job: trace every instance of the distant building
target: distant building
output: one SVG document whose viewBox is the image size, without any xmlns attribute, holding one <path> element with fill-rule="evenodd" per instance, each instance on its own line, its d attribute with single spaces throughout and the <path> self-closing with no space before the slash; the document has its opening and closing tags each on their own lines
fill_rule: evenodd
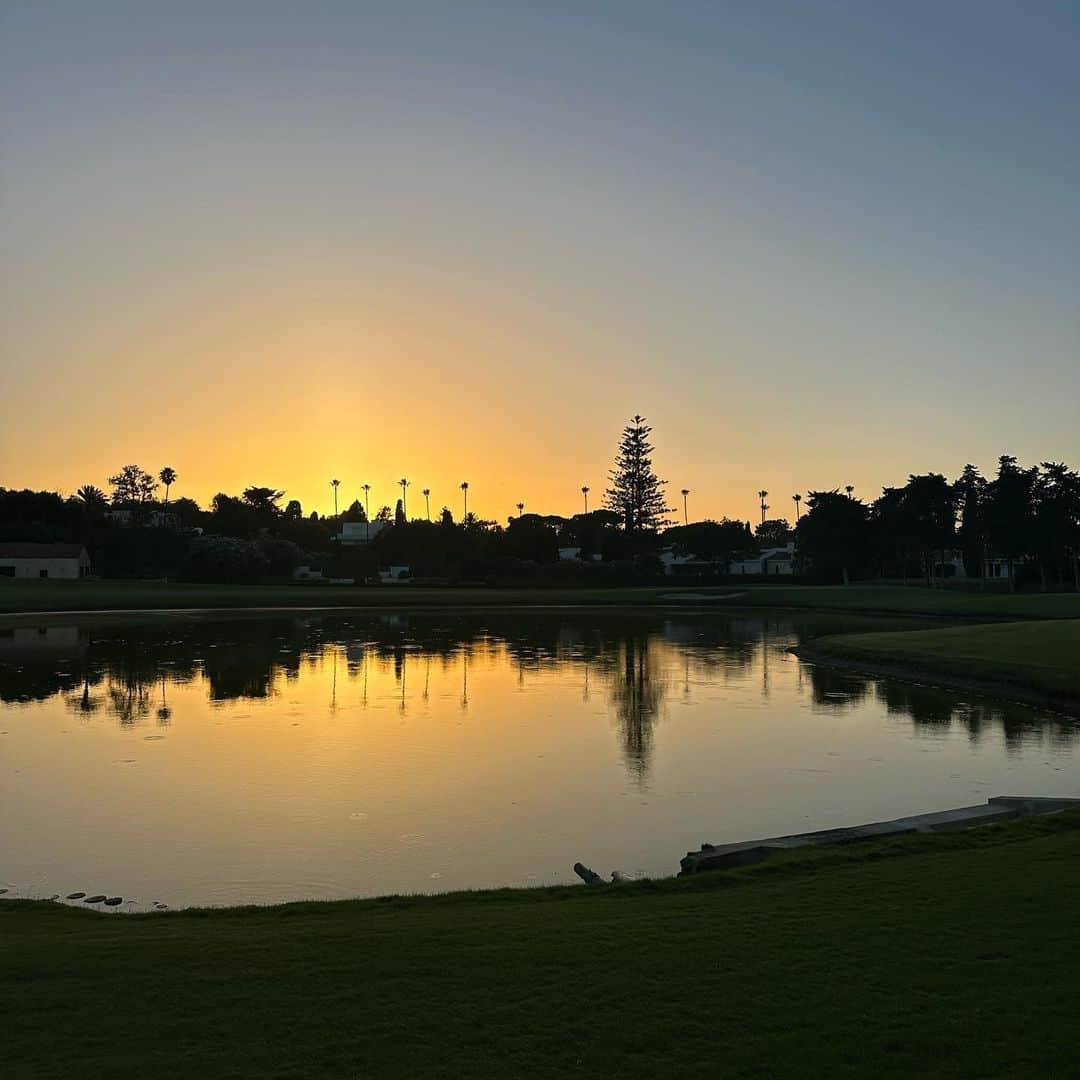
<svg viewBox="0 0 1080 1080">
<path fill-rule="evenodd" d="M 379 571 L 379 579 L 382 584 L 395 584 L 408 582 L 411 578 L 411 567 L 404 565 L 392 565 L 388 569 Z"/>
<path fill-rule="evenodd" d="M 968 577 L 962 551 L 948 549 L 942 553 L 935 555 L 932 565 L 932 573 L 935 578 L 947 578 L 964 579 Z M 983 577 L 992 580 L 1010 580 L 1010 563 L 1006 557 L 988 555 L 982 560 Z M 1012 569 L 1015 576 L 1016 564 L 1025 560 L 1021 559 L 1015 561 Z"/>
<path fill-rule="evenodd" d="M 582 547 L 558 547 L 558 560 L 563 561 L 601 562 L 603 557 L 601 553 L 583 554 Z"/>
<path fill-rule="evenodd" d="M 86 548 L 78 544 L 18 543 L 0 543 L 0 578 L 35 579 L 77 579 L 89 575 L 91 563 Z"/>
<path fill-rule="evenodd" d="M 341 533 L 335 538 L 341 546 L 352 546 L 363 545 L 374 539 L 392 523 L 384 520 L 378 520 L 370 522 L 342 522 Z"/>
<path fill-rule="evenodd" d="M 961 579 L 967 576 L 962 551 L 949 549 L 934 555 L 931 566 L 932 576 L 936 579 L 954 578 Z M 997 576 L 996 572 L 992 574 L 986 576 Z"/>
<path fill-rule="evenodd" d="M 783 546 L 763 549 L 756 555 L 731 561 L 729 565 L 729 573 L 734 576 L 750 575 L 771 577 L 776 576 L 790 576 L 794 574 L 795 551 L 794 541 Z"/>
<path fill-rule="evenodd" d="M 705 559 L 693 554 L 676 552 L 675 548 L 666 548 L 659 553 L 659 559 L 666 575 L 691 574 L 701 575 L 718 573 L 722 568 L 716 561 Z"/>
</svg>

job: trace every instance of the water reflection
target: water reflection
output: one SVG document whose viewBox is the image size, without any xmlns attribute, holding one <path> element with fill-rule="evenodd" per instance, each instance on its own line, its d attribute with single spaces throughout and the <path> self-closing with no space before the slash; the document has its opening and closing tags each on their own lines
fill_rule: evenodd
<svg viewBox="0 0 1080 1080">
<path fill-rule="evenodd" d="M 513 667 L 520 690 L 544 672 L 577 673 L 584 704 L 601 692 L 616 727 L 626 768 L 642 785 L 648 779 L 656 730 L 674 688 L 681 703 L 692 703 L 695 687 L 756 679 L 762 699 L 770 698 L 770 669 L 791 664 L 788 647 L 816 634 L 844 630 L 843 622 L 737 615 L 722 617 L 656 615 L 571 617 L 514 612 L 433 617 L 389 615 L 287 615 L 253 618 L 158 620 L 97 626 L 21 627 L 0 632 L 0 703 L 24 704 L 60 696 L 69 710 L 83 717 L 108 716 L 125 728 L 149 721 L 165 727 L 171 723 L 170 687 L 201 684 L 210 703 L 270 700 L 298 681 L 304 671 L 329 670 L 329 708 L 336 711 L 342 690 L 358 686 L 360 706 L 368 706 L 371 669 L 392 671 L 399 714 L 407 715 L 413 702 L 430 702 L 433 669 L 440 681 L 456 672 L 458 709 L 469 711 L 471 667 L 499 662 Z M 1002 731 L 1007 749 L 1014 750 L 1033 740 L 1059 749 L 1073 746 L 1079 732 L 1075 720 L 1000 701 L 966 700 L 932 687 L 871 678 L 826 667 L 797 664 L 797 688 L 818 710 L 843 712 L 877 700 L 891 716 L 906 718 L 916 732 L 927 735 L 961 727 L 975 743 L 990 732 Z"/>
<path fill-rule="evenodd" d="M 683 614 L 511 612 L 405 616 L 348 613 L 166 618 L 29 626 L 0 632 L 0 850 L 11 882 L 36 896 L 82 889 L 181 903 L 232 903 L 570 880 L 577 857 L 626 872 L 673 873 L 679 856 L 696 845 L 881 819 L 979 801 L 998 793 L 1076 794 L 1077 721 L 1025 706 L 803 665 L 788 648 L 818 634 L 875 629 L 877 620 Z"/>
</svg>

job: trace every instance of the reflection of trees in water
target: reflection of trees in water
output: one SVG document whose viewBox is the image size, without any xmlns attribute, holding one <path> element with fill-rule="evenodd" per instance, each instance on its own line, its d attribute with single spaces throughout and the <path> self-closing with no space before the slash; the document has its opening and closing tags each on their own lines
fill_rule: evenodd
<svg viewBox="0 0 1080 1080">
<path fill-rule="evenodd" d="M 1060 714 L 1045 713 L 1020 703 L 983 699 L 957 701 L 954 695 L 934 687 L 897 681 L 882 680 L 875 683 L 875 694 L 891 714 L 909 717 L 916 729 L 945 732 L 955 725 L 966 731 L 971 741 L 975 744 L 988 733 L 1001 730 L 1007 752 L 1016 752 L 1024 747 L 1037 744 L 1052 749 L 1066 749 L 1074 745 L 1080 730 L 1080 721 Z"/>
<path fill-rule="evenodd" d="M 638 782 L 643 783 L 647 779 L 653 743 L 653 731 L 667 690 L 662 665 L 656 662 L 655 651 L 658 643 L 653 636 L 627 636 L 607 668 L 611 699 L 620 732 L 626 763 Z"/>
<path fill-rule="evenodd" d="M 867 699 L 871 688 L 870 681 L 861 675 L 825 666 L 814 664 L 808 666 L 811 700 L 815 705 L 837 710 L 858 706 Z"/>
<path fill-rule="evenodd" d="M 871 696 L 884 707 L 889 715 L 907 719 L 918 734 L 944 734 L 956 728 L 963 729 L 974 744 L 990 733 L 1001 732 L 1007 750 L 1012 752 L 1037 744 L 1057 751 L 1074 747 L 1080 735 L 1080 719 L 1047 712 L 1023 704 L 987 698 L 959 699 L 955 693 L 929 685 L 888 679 L 878 679 L 852 672 L 812 664 L 802 666 L 808 672 L 813 703 L 831 709 L 842 709 L 858 705 Z"/>
<path fill-rule="evenodd" d="M 602 685 L 616 720 L 626 761 L 639 780 L 647 777 L 657 721 L 669 687 L 677 680 L 687 701 L 694 680 L 741 683 L 756 674 L 767 694 L 766 660 L 777 659 L 790 644 L 819 633 L 853 628 L 851 622 L 736 614 L 554 614 L 517 611 L 406 616 L 302 614 L 21 630 L 0 640 L 0 702 L 30 702 L 60 695 L 73 712 L 89 717 L 103 713 L 128 726 L 154 716 L 160 724 L 171 721 L 168 688 L 203 678 L 212 702 L 272 697 L 282 678 L 290 682 L 333 662 L 331 700 L 336 702 L 341 676 L 358 684 L 365 705 L 370 669 L 392 671 L 399 685 L 399 708 L 407 709 L 410 694 L 427 699 L 432 671 L 457 674 L 461 707 L 468 708 L 471 665 L 511 663 L 521 686 L 532 676 L 558 671 L 578 671 L 584 697 Z M 797 678 L 805 677 L 814 706 L 831 710 L 853 708 L 873 696 L 893 715 L 909 717 L 916 730 L 944 730 L 959 724 L 973 741 L 1000 729 L 1010 750 L 1035 743 L 1058 750 L 1076 744 L 1077 722 L 1001 702 L 964 701 L 929 686 L 867 678 L 821 666 L 799 664 Z M 408 671 L 410 663 L 423 657 L 423 680 Z"/>
</svg>

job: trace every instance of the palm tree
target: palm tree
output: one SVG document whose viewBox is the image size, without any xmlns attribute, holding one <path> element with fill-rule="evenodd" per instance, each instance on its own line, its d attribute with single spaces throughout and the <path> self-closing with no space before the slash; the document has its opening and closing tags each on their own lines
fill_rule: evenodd
<svg viewBox="0 0 1080 1080">
<path fill-rule="evenodd" d="M 101 489 L 91 484 L 87 484 L 82 486 L 77 490 L 76 494 L 88 508 L 95 509 L 104 509 L 108 503 L 107 497 Z"/>
<path fill-rule="evenodd" d="M 427 488 L 422 489 L 422 494 L 425 498 L 426 512 L 426 517 L 429 522 L 430 520 L 430 489 Z"/>
<path fill-rule="evenodd" d="M 767 490 L 759 490 L 758 495 L 760 500 L 761 518 L 763 525 L 766 519 L 766 512 L 769 508 L 765 501 L 768 495 Z"/>
<path fill-rule="evenodd" d="M 341 481 L 338 479 L 331 479 L 331 485 L 333 490 L 334 504 L 334 514 L 336 518 L 338 515 L 338 491 Z"/>
<path fill-rule="evenodd" d="M 795 504 L 797 523 L 800 519 L 800 506 L 802 499 L 802 495 L 797 493 L 792 496 L 792 498 Z"/>
<path fill-rule="evenodd" d="M 690 489 L 683 488 L 681 492 L 684 502 L 684 525 L 688 525 L 688 505 L 687 501 Z"/>
<path fill-rule="evenodd" d="M 588 512 L 588 496 L 590 489 L 587 485 L 584 485 L 580 488 L 584 498 L 584 512 L 587 516 Z"/>
<path fill-rule="evenodd" d="M 459 485 L 463 493 L 464 501 L 464 511 L 463 524 L 467 525 L 468 511 L 468 495 L 469 483 L 466 480 Z"/>
<path fill-rule="evenodd" d="M 516 504 L 517 510 L 518 508 L 519 518 L 522 515 L 524 507 L 524 502 L 519 502 Z"/>
<path fill-rule="evenodd" d="M 177 472 L 171 467 L 166 466 L 159 472 L 159 479 L 165 488 L 165 493 L 164 506 L 167 511 L 169 499 L 169 490 L 171 486 L 177 479 Z"/>
<path fill-rule="evenodd" d="M 367 483 L 360 486 L 364 494 L 365 506 L 364 510 L 365 518 L 365 538 L 370 541 L 370 502 L 369 500 L 371 485 Z"/>
<path fill-rule="evenodd" d="M 403 477 L 398 482 L 402 489 L 402 511 L 406 521 L 407 521 L 406 490 L 410 483 L 407 479 Z"/>
<path fill-rule="evenodd" d="M 851 498 L 855 489 L 854 486 L 849 484 L 845 486 L 845 492 L 849 498 Z"/>
</svg>

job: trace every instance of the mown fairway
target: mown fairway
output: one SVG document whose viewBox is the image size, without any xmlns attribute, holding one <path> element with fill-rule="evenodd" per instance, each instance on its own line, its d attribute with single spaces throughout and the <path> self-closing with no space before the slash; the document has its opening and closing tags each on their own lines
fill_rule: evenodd
<svg viewBox="0 0 1080 1080">
<path fill-rule="evenodd" d="M 999 623 L 925 630 L 842 635 L 814 641 L 814 655 L 876 665 L 905 665 L 922 672 L 1007 685 L 1080 700 L 1080 620 L 1055 620 L 1034 622 Z"/>
</svg>

